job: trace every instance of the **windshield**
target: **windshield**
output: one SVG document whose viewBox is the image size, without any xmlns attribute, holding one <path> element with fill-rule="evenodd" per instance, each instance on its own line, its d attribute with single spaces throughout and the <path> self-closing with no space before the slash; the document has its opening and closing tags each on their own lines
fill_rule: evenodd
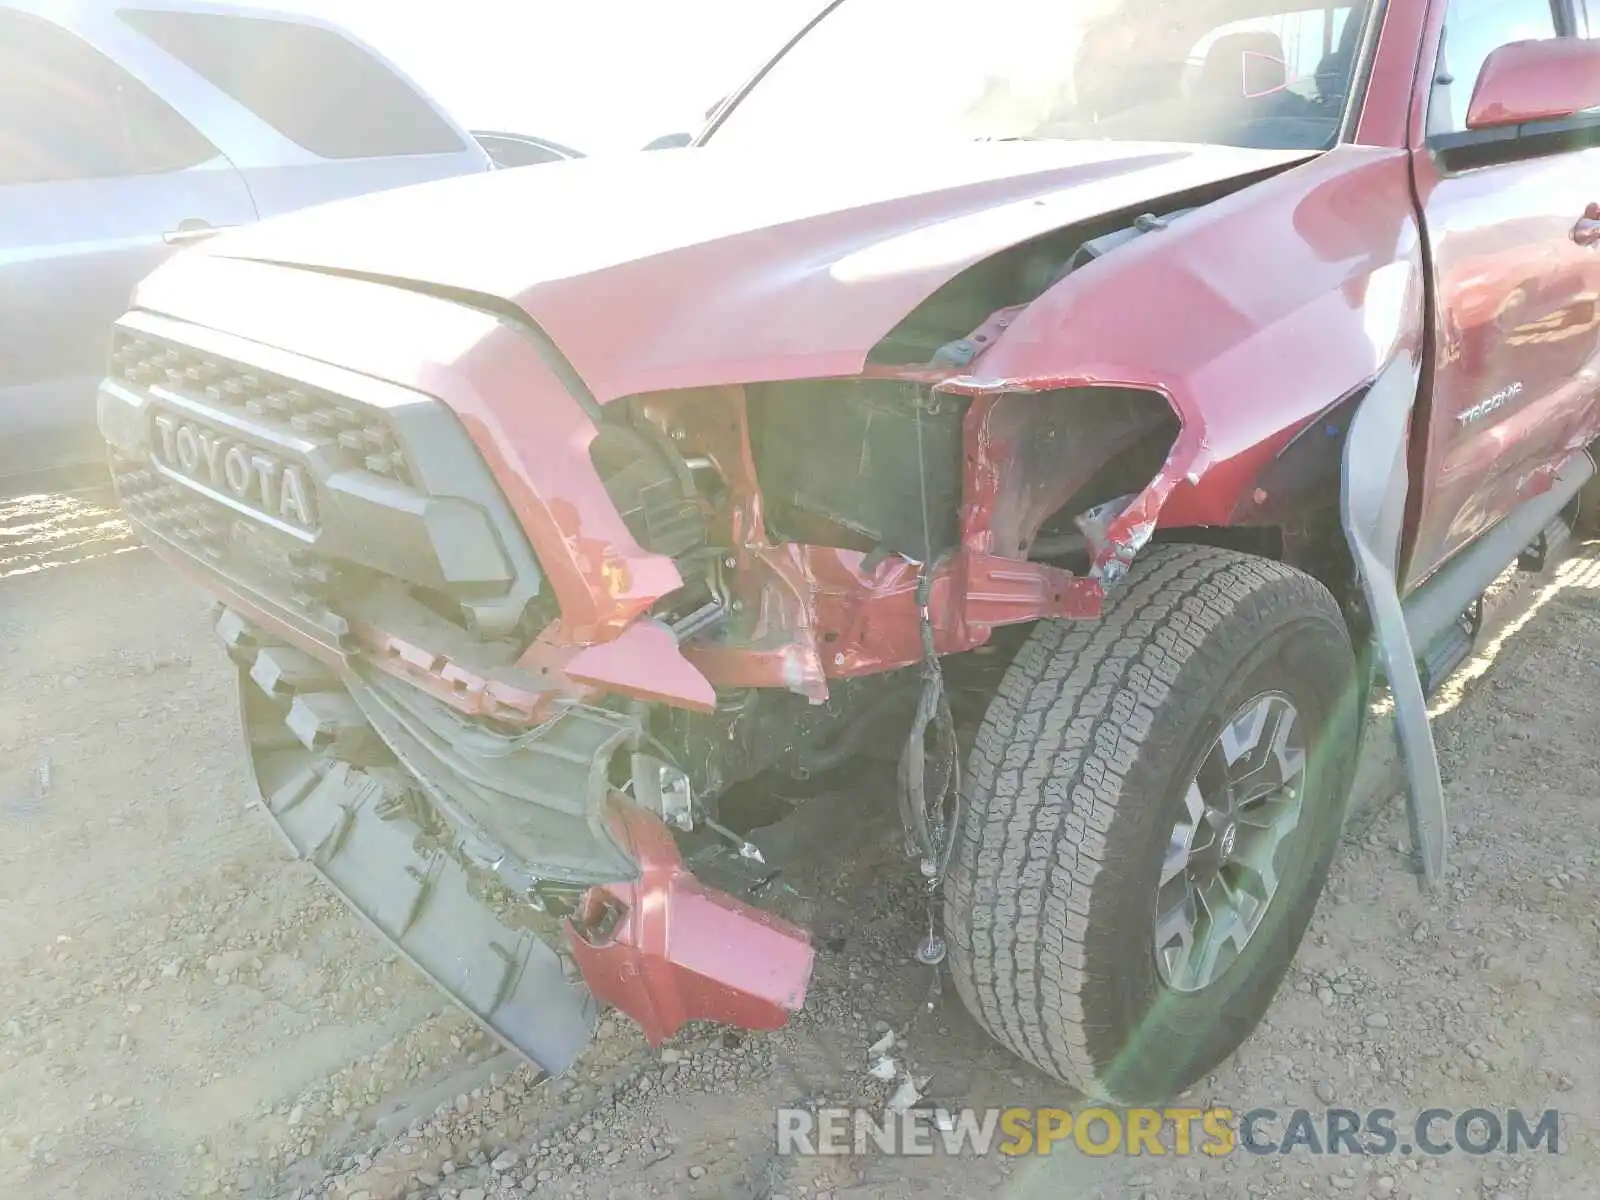
<svg viewBox="0 0 1600 1200">
<path fill-rule="evenodd" d="M 1312 4 L 1305 0 L 842 0 L 790 49 L 734 107 L 707 140 L 717 145 L 945 139 L 1098 139 L 1196 142 L 1271 149 L 1320 149 L 1337 141 L 1370 0 Z"/>
</svg>

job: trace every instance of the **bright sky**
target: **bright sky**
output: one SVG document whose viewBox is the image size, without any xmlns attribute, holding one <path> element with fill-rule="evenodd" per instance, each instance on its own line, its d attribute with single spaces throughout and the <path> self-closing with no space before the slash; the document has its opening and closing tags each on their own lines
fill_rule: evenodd
<svg viewBox="0 0 1600 1200">
<path fill-rule="evenodd" d="M 696 128 L 704 111 L 756 69 L 767 55 L 822 5 L 823 0 L 429 0 L 260 0 L 261 6 L 314 13 L 343 24 L 396 62 L 467 126 L 543 135 L 588 152 L 638 148 L 660 134 Z"/>
</svg>

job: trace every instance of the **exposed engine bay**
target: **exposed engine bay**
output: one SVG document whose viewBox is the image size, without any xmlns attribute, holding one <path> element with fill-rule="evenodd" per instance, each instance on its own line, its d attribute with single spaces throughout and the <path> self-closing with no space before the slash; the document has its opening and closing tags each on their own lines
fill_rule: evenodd
<svg viewBox="0 0 1600 1200">
<path fill-rule="evenodd" d="M 361 468 L 386 470 L 384 486 L 335 505 L 327 479 L 301 530 L 231 523 L 180 487 L 185 463 L 144 463 L 136 434 L 114 452 L 125 502 L 185 565 L 191 555 L 227 580 L 217 631 L 241 668 L 246 726 L 264 800 L 283 832 L 352 902 L 498 1033 L 558 1069 L 588 1012 L 563 999 L 562 967 L 522 936 L 506 958 L 506 930 L 528 930 L 547 943 L 565 922 L 571 954 L 596 994 L 629 1008 L 658 1037 L 697 1015 L 774 1025 L 799 1002 L 810 959 L 804 935 L 699 883 L 678 858 L 684 846 L 721 845 L 732 859 L 759 862 L 748 812 L 732 819 L 721 805 L 730 788 L 771 771 L 802 781 L 866 752 L 900 761 L 900 814 L 930 900 L 928 936 L 917 954 L 931 964 L 944 955 L 932 907 L 961 817 L 957 724 L 982 712 L 1006 653 L 963 661 L 948 681 L 942 656 L 985 645 L 996 628 L 1098 611 L 1100 581 L 1091 577 L 1106 525 L 1156 473 L 1178 434 L 1172 409 L 1154 394 L 1098 387 L 1078 395 L 981 395 L 946 386 L 1004 329 L 1008 312 L 1120 246 L 1163 230 L 1181 210 L 1051 235 L 978 264 L 931 297 L 881 343 L 867 375 L 644 394 L 582 409 L 588 466 L 635 546 L 603 570 L 624 581 L 641 555 L 669 561 L 678 577 L 619 638 L 585 641 L 547 545 L 525 558 L 480 462 L 470 462 L 460 429 L 427 404 L 361 405 L 351 399 L 159 340 L 140 339 L 121 386 L 192 413 L 198 446 L 218 421 L 188 389 L 211 389 L 244 412 L 243 453 L 273 442 L 266 464 L 287 461 L 295 438 L 334 438 L 346 489 Z M 640 988 L 637 965 L 654 959 L 641 896 L 669 890 L 706 922 L 733 921 L 732 940 L 769 939 L 775 973 L 739 985 L 736 1011 L 719 1007 L 738 964 L 674 960 L 675 982 Z M 451 957 L 452 918 L 430 916 L 439 887 L 476 898 L 493 916 L 474 925 L 472 963 Z M 376 852 L 393 879 L 382 887 L 345 853 L 357 842 Z M 534 1006 L 565 1011 L 553 1034 L 522 1029 Z M 368 538 L 380 513 L 397 545 L 413 545 L 405 561 Z M 391 911 L 394 880 L 422 880 L 408 912 Z M 446 478 L 466 502 L 445 508 L 427 494 Z M 306 532 L 356 552 L 327 556 L 305 549 Z M 481 995 L 474 978 L 504 961 L 504 983 Z M 395 821 L 417 831 L 409 850 L 388 837 Z M 292 612 L 297 642 L 270 622 Z"/>
<path fill-rule="evenodd" d="M 759 384 L 714 395 L 640 397 L 607 405 L 589 456 L 639 546 L 674 559 L 685 581 L 682 589 L 662 599 L 653 613 L 682 644 L 759 642 L 771 614 L 741 598 L 735 576 L 751 566 L 754 531 L 762 545 L 825 548 L 857 554 L 866 574 L 891 558 L 906 565 L 913 583 L 961 545 L 970 437 L 1006 432 L 1027 404 L 1026 433 L 1006 447 L 1024 476 L 1060 474 L 1061 489 L 1045 489 L 1021 507 L 998 503 L 1008 534 L 997 550 L 1081 573 L 1089 566 L 1090 543 L 1074 518 L 1134 493 L 1157 472 L 1178 431 L 1170 409 L 1147 396 L 1101 389 L 1068 405 L 1041 396 L 989 414 L 975 430 L 973 398 L 937 387 L 937 379 L 972 361 L 1004 326 L 1004 313 L 1126 244 L 1161 231 L 1192 209 L 1182 206 L 1055 234 L 1017 248 L 969 270 L 909 316 L 878 350 L 885 377 Z M 830 679 L 825 700 L 800 688 L 720 687 L 710 713 L 663 706 L 639 712 L 645 735 L 710 817 L 724 789 L 769 769 L 801 777 L 842 761 L 869 741 L 898 740 L 918 708 L 920 650 L 901 669 Z M 697 427 L 709 410 L 722 413 L 744 437 L 708 443 Z M 743 442 L 749 460 L 731 461 Z"/>
<path fill-rule="evenodd" d="M 935 558 L 958 542 L 962 479 L 962 426 L 968 405 L 964 398 L 941 394 L 921 384 L 894 380 L 859 380 L 834 383 L 758 385 L 747 390 L 752 448 L 765 499 L 770 531 L 782 540 L 859 550 L 874 556 L 895 554 L 920 562 Z"/>
</svg>

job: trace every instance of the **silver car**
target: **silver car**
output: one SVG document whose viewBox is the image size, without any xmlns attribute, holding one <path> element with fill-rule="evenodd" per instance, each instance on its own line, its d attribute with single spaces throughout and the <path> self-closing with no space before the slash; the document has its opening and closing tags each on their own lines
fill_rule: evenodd
<svg viewBox="0 0 1600 1200">
<path fill-rule="evenodd" d="M 94 416 L 96 385 L 104 370 L 111 323 L 124 311 L 134 285 L 177 248 L 212 232 L 336 198 L 492 168 L 486 150 L 391 63 L 335 25 L 300 16 L 193 0 L 0 0 L 0 478 L 100 459 Z"/>
</svg>

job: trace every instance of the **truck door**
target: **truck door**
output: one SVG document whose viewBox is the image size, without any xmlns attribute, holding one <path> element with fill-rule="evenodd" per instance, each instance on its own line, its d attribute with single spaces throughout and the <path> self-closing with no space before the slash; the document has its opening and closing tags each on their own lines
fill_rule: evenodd
<svg viewBox="0 0 1600 1200">
<path fill-rule="evenodd" d="M 1600 127 L 1578 120 L 1471 133 L 1464 124 L 1479 70 L 1492 50 L 1511 42 L 1576 34 L 1567 0 L 1448 0 L 1441 54 L 1431 83 L 1425 144 L 1414 156 L 1417 189 L 1425 226 L 1435 289 L 1433 381 L 1430 404 L 1420 410 L 1414 465 L 1413 534 L 1403 576 L 1408 592 L 1464 545 L 1542 488 L 1541 469 L 1558 463 L 1575 437 L 1586 441 L 1600 433 L 1595 402 L 1600 346 L 1600 227 L 1587 215 L 1600 201 L 1600 149 L 1588 149 Z"/>
<path fill-rule="evenodd" d="M 244 181 L 221 153 L 155 92 L 67 28 L 15 9 L 0 6 L 0 475 L 94 460 L 103 454 L 95 426 L 96 385 L 105 372 L 112 322 L 124 312 L 134 286 L 195 229 L 249 224 L 257 215 Z"/>
</svg>

